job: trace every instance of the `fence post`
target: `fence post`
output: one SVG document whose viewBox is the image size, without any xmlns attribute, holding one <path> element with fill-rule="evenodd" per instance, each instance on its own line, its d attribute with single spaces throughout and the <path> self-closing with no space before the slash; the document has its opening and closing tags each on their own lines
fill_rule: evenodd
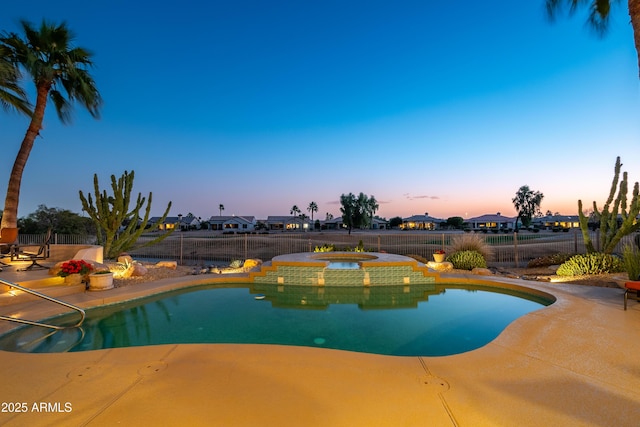
<svg viewBox="0 0 640 427">
<path fill-rule="evenodd" d="M 244 258 L 245 260 L 248 259 L 248 234 L 244 234 L 245 239 L 244 240 Z"/>
<path fill-rule="evenodd" d="M 183 265 L 183 235 L 181 231 L 180 236 L 180 245 L 179 260 L 179 264 L 182 265 Z"/>
<path fill-rule="evenodd" d="M 578 252 L 578 244 L 577 237 L 577 233 L 574 229 L 574 254 L 577 254 Z"/>
<path fill-rule="evenodd" d="M 443 232 L 441 235 L 442 243 L 441 248 L 444 252 L 445 246 L 445 235 Z"/>
<path fill-rule="evenodd" d="M 312 246 L 311 239 L 309 236 L 308 241 L 308 252 L 312 252 Z"/>
<path fill-rule="evenodd" d="M 379 235 L 377 236 L 378 246 L 378 250 L 377 250 L 379 254 L 381 251 L 381 236 Z"/>
<path fill-rule="evenodd" d="M 519 267 L 519 263 L 518 244 L 518 233 L 516 232 L 514 232 L 514 253 L 515 267 L 517 268 Z"/>
</svg>

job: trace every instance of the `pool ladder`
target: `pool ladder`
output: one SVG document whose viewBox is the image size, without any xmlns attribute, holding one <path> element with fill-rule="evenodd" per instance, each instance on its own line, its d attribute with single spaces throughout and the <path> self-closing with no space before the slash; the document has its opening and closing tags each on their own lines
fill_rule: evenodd
<svg viewBox="0 0 640 427">
<path fill-rule="evenodd" d="M 79 312 L 81 317 L 79 321 L 75 324 L 70 326 L 62 326 L 43 323 L 19 318 L 4 316 L 0 316 L 0 320 L 5 320 L 34 326 L 38 326 L 58 330 L 80 327 L 84 321 L 85 317 L 85 311 L 80 308 L 48 296 L 33 290 L 5 280 L 0 279 L 0 283 L 27 293 L 44 299 L 69 308 Z"/>
</svg>

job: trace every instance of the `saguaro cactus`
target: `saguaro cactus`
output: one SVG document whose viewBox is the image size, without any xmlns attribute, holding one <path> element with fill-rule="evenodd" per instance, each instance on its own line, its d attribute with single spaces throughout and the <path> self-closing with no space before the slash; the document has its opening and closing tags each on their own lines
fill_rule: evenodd
<svg viewBox="0 0 640 427">
<path fill-rule="evenodd" d="M 147 228 L 152 200 L 152 193 L 149 194 L 144 217 L 140 220 L 140 212 L 145 203 L 145 199 L 139 192 L 134 208 L 129 211 L 134 178 L 134 170 L 130 174 L 126 171 L 117 181 L 114 175 L 111 175 L 111 184 L 113 195 L 107 195 L 106 190 L 100 191 L 97 174 L 94 175 L 94 183 L 95 205 L 92 196 L 88 193 L 86 198 L 82 191 L 78 191 L 83 208 L 95 223 L 97 231 L 98 243 L 104 246 L 104 253 L 106 258 L 115 258 L 122 252 L 129 250 L 135 245 L 137 240 L 143 232 L 156 230 L 165 220 L 171 206 L 170 201 L 160 221 Z M 167 232 L 140 246 L 141 247 L 154 244 L 166 238 L 172 232 Z M 122 228 L 127 219 L 129 224 Z"/>
<path fill-rule="evenodd" d="M 635 182 L 631 202 L 627 206 L 628 180 L 627 171 L 623 172 L 623 179 L 619 181 L 621 168 L 620 157 L 617 157 L 614 174 L 609 196 L 603 208 L 599 210 L 595 201 L 593 203 L 593 214 L 599 224 L 599 236 L 601 252 L 609 254 L 613 252 L 617 244 L 623 237 L 632 233 L 640 228 L 640 222 L 637 221 L 637 217 L 640 212 L 639 183 Z M 578 207 L 579 220 L 586 248 L 588 253 L 597 252 L 589 235 L 588 230 L 588 217 L 584 215 L 582 201 L 578 200 Z"/>
</svg>

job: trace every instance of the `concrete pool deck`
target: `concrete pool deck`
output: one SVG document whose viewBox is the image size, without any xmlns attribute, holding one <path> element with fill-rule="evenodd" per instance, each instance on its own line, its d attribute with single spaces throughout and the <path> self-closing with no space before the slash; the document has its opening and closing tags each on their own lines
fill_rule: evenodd
<svg viewBox="0 0 640 427">
<path fill-rule="evenodd" d="M 276 426 L 551 426 L 615 426 L 638 425 L 640 420 L 640 303 L 631 300 L 627 312 L 623 311 L 622 289 L 548 283 L 466 275 L 454 277 L 461 282 L 495 281 L 528 287 L 555 295 L 557 302 L 514 321 L 497 339 L 476 351 L 445 357 L 395 357 L 310 348 L 260 345 L 167 345 L 57 354 L 23 354 L 0 351 L 1 426 L 90 425 L 138 425 L 144 423 L 163 425 Z M 213 283 L 212 275 L 168 279 L 101 292 L 84 292 L 63 297 L 64 301 L 84 307 L 89 307 L 198 283 Z M 57 309 L 45 301 L 0 305 L 0 313 L 40 318 L 53 314 Z M 223 277 L 223 281 L 244 281 L 244 275 Z M 15 413 L 15 404 L 26 403 L 26 412 Z M 11 327 L 2 322 L 0 333 Z"/>
</svg>

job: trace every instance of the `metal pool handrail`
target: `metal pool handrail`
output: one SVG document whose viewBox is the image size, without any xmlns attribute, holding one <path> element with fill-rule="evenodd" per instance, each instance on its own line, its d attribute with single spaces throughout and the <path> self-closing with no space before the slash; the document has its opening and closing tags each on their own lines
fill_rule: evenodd
<svg viewBox="0 0 640 427">
<path fill-rule="evenodd" d="M 84 321 L 86 315 L 84 310 L 80 308 L 48 296 L 38 292 L 8 281 L 0 279 L 0 283 L 4 284 L 8 286 L 44 299 L 61 305 L 79 312 L 81 317 L 79 321 L 75 325 L 67 326 L 61 326 L 48 324 L 24 319 L 5 316 L 0 316 L 0 320 L 5 320 L 25 324 L 59 330 L 70 328 L 75 328 L 81 326 Z"/>
</svg>

